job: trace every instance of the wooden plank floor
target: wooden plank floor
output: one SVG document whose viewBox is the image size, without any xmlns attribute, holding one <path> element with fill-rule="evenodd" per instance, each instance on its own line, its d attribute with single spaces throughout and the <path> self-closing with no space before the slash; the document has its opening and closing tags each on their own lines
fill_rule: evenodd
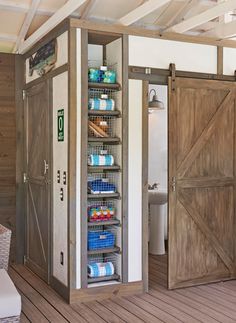
<svg viewBox="0 0 236 323">
<path fill-rule="evenodd" d="M 150 288 L 149 293 L 130 297 L 120 298 L 114 298 L 104 301 L 94 301 L 89 303 L 70 305 L 66 303 L 48 286 L 23 266 L 19 265 L 11 267 L 9 271 L 11 277 L 22 296 L 23 308 L 21 322 L 89 322 L 93 323 L 112 322 L 126 322 L 133 323 L 146 322 L 150 323 L 154 322 L 175 323 L 181 322 L 192 323 L 198 322 L 207 323 L 214 323 L 218 322 L 227 323 L 236 323 L 236 281 L 223 282 L 204 286 L 187 288 L 170 292 L 166 288 L 167 265 L 166 260 L 166 256 L 149 256 L 149 268 Z"/>
</svg>

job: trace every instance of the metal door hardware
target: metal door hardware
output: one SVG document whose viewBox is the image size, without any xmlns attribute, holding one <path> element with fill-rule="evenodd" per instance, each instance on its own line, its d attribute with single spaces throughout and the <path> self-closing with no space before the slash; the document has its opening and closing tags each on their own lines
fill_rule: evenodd
<svg viewBox="0 0 236 323">
<path fill-rule="evenodd" d="M 176 190 L 176 177 L 172 177 L 172 182 L 171 187 L 172 185 L 172 191 L 175 192 Z"/>
<path fill-rule="evenodd" d="M 64 265 L 64 253 L 62 252 L 60 252 L 60 264 L 63 265 Z"/>
<path fill-rule="evenodd" d="M 151 73 L 151 68 L 145 68 L 145 74 L 150 75 Z"/>
<path fill-rule="evenodd" d="M 46 175 L 49 168 L 49 164 L 45 161 L 47 160 L 44 160 L 44 175 Z"/>
<path fill-rule="evenodd" d="M 66 171 L 64 171 L 63 174 L 63 184 L 66 185 L 67 184 L 67 180 Z"/>
<path fill-rule="evenodd" d="M 60 200 L 63 201 L 64 201 L 64 192 L 63 188 L 60 188 Z"/>
<path fill-rule="evenodd" d="M 57 173 L 57 182 L 59 185 L 60 181 L 60 170 L 58 170 Z"/>
<path fill-rule="evenodd" d="M 26 183 L 27 183 L 29 178 L 28 177 L 27 173 L 23 173 L 23 182 Z"/>
</svg>

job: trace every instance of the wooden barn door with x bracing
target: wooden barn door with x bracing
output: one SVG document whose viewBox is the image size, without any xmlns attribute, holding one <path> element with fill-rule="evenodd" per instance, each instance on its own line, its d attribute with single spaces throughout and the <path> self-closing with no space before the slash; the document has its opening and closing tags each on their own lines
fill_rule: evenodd
<svg viewBox="0 0 236 323">
<path fill-rule="evenodd" d="M 170 289 L 201 284 L 226 279 L 235 278 L 235 268 L 236 218 L 235 214 L 236 164 L 236 85 L 230 82 L 176 78 L 174 91 L 172 87 L 171 80 L 169 80 L 169 181 L 170 185 L 169 194 L 169 241 L 168 270 L 168 285 Z"/>
<path fill-rule="evenodd" d="M 25 262 L 28 267 L 46 281 L 49 282 L 50 246 L 50 178 L 51 171 L 49 166 L 50 156 L 49 112 L 49 84 L 47 80 L 26 91 L 25 100 L 24 118 L 25 122 L 25 147 L 26 159 L 25 163 L 26 171 L 25 177 L 26 187 L 26 220 L 27 224 L 26 243 L 26 256 Z"/>
</svg>

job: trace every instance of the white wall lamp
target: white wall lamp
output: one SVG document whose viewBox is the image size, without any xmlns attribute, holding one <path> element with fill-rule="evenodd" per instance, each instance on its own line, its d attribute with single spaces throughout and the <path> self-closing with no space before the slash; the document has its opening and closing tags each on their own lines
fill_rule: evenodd
<svg viewBox="0 0 236 323">
<path fill-rule="evenodd" d="M 149 93 L 149 98 L 151 97 L 151 93 L 154 92 L 153 96 L 151 101 L 149 101 L 148 108 L 148 112 L 151 113 L 158 110 L 162 110 L 164 109 L 164 105 L 162 101 L 158 100 L 157 94 L 155 89 L 151 89 Z"/>
</svg>

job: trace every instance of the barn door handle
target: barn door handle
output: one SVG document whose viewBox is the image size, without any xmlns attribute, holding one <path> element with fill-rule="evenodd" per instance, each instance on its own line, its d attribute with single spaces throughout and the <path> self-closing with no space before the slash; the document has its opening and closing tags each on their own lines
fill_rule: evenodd
<svg viewBox="0 0 236 323">
<path fill-rule="evenodd" d="M 47 160 L 44 160 L 44 175 L 46 175 L 49 168 L 49 164 L 45 161 Z"/>
</svg>

